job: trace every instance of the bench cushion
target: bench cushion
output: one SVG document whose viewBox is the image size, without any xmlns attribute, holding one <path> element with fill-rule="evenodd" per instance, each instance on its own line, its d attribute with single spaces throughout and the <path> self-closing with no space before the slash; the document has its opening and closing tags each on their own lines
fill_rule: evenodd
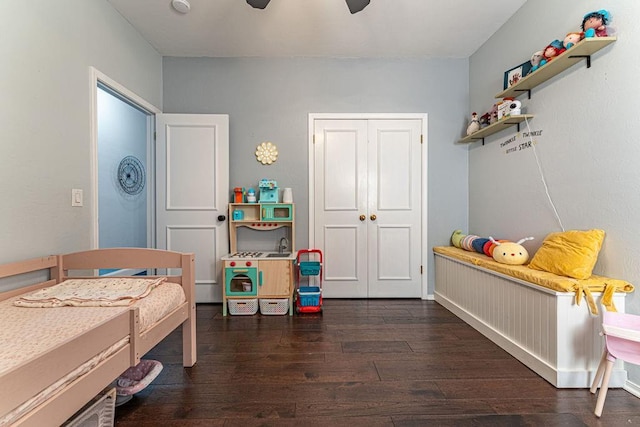
<svg viewBox="0 0 640 427">
<path fill-rule="evenodd" d="M 599 312 L 591 294 L 593 292 L 603 292 L 601 303 L 610 311 L 615 311 L 612 297 L 614 292 L 631 292 L 635 289 L 632 284 L 623 280 L 610 278 L 602 276 L 592 275 L 587 279 L 577 279 L 558 275 L 545 271 L 534 270 L 525 265 L 509 265 L 499 263 L 483 254 L 467 251 L 451 246 L 439 246 L 433 248 L 434 252 L 479 266 L 558 292 L 571 292 L 575 293 L 576 303 L 579 305 L 583 295 L 588 304 L 590 310 L 594 315 Z"/>
</svg>

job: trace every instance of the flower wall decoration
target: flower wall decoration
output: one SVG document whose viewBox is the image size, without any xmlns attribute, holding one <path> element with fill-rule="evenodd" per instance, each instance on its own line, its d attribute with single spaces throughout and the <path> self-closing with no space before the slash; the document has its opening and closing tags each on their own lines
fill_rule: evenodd
<svg viewBox="0 0 640 427">
<path fill-rule="evenodd" d="M 256 153 L 255 153 L 258 161 L 265 165 L 274 163 L 277 159 L 278 153 L 276 145 L 270 142 L 263 142 L 257 146 Z"/>
</svg>

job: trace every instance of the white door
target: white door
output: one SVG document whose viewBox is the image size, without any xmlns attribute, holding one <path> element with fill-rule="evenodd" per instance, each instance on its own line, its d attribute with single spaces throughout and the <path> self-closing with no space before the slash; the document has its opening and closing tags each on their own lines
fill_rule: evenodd
<svg viewBox="0 0 640 427">
<path fill-rule="evenodd" d="M 406 298 L 422 296 L 422 252 L 421 248 L 422 232 L 422 120 L 418 119 L 332 120 L 319 119 L 314 121 L 313 178 L 314 222 L 313 245 L 323 250 L 324 257 L 323 296 L 331 298 Z"/>
<path fill-rule="evenodd" d="M 222 286 L 220 257 L 228 253 L 228 228 L 226 220 L 228 202 L 229 140 L 228 115 L 158 114 L 156 122 L 157 220 L 157 248 L 194 253 L 196 268 L 196 302 L 222 302 Z"/>
</svg>

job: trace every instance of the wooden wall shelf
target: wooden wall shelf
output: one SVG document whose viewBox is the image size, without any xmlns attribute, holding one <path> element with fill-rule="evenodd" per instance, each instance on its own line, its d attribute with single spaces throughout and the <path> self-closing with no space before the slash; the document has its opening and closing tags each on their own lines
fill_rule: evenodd
<svg viewBox="0 0 640 427">
<path fill-rule="evenodd" d="M 458 143 L 472 143 L 481 140 L 484 146 L 484 138 L 501 131 L 507 128 L 516 125 L 519 132 L 520 128 L 520 124 L 526 120 L 532 119 L 535 115 L 518 115 L 510 116 L 479 130 L 478 131 L 459 140 Z"/>
<path fill-rule="evenodd" d="M 280 203 L 229 203 L 229 228 L 230 252 L 234 253 L 238 251 L 237 239 L 238 229 L 244 227 L 260 231 L 270 231 L 285 227 L 289 229 L 288 231 L 289 245 L 288 251 L 295 252 L 294 208 L 294 204 Z M 281 217 L 273 216 L 274 212 L 274 208 L 287 208 L 285 212 L 289 212 L 289 216 Z M 234 219 L 233 211 L 238 210 L 243 211 L 243 219 Z"/>
<path fill-rule="evenodd" d="M 554 59 L 537 70 L 521 79 L 518 83 L 495 95 L 495 98 L 501 98 L 510 97 L 515 98 L 524 93 L 527 93 L 530 99 L 532 89 L 584 59 L 586 59 L 587 69 L 591 64 L 591 55 L 608 45 L 616 41 L 616 37 L 595 37 L 584 39 Z"/>
</svg>

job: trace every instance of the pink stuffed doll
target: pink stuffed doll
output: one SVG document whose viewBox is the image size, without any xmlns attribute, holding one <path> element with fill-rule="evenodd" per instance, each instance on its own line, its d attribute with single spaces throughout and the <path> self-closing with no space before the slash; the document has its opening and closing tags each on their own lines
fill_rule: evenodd
<svg viewBox="0 0 640 427">
<path fill-rule="evenodd" d="M 491 122 L 491 116 L 490 112 L 487 112 L 481 116 L 480 119 L 479 118 L 481 128 L 484 127 L 488 126 Z"/>
<path fill-rule="evenodd" d="M 587 13 L 584 17 L 581 26 L 582 30 L 585 34 L 584 38 L 597 37 L 604 37 L 608 35 L 606 26 L 611 18 L 609 12 L 603 9 L 598 11 Z"/>
<path fill-rule="evenodd" d="M 563 41 L 563 45 L 565 49 L 568 49 L 572 47 L 584 38 L 584 33 L 580 32 L 572 32 L 567 34 Z"/>
<path fill-rule="evenodd" d="M 492 124 L 497 122 L 498 120 L 498 108 L 497 104 L 493 104 L 492 108 L 488 112 L 490 116 L 489 123 Z"/>
<path fill-rule="evenodd" d="M 567 50 L 557 39 L 550 44 L 543 50 L 543 56 L 540 62 L 539 66 L 541 67 L 552 60 L 554 58 Z"/>
<path fill-rule="evenodd" d="M 554 46 L 556 45 L 551 44 L 544 49 L 543 56 L 547 62 L 551 61 L 552 59 L 561 54 L 567 49 L 563 47 Z"/>
</svg>

